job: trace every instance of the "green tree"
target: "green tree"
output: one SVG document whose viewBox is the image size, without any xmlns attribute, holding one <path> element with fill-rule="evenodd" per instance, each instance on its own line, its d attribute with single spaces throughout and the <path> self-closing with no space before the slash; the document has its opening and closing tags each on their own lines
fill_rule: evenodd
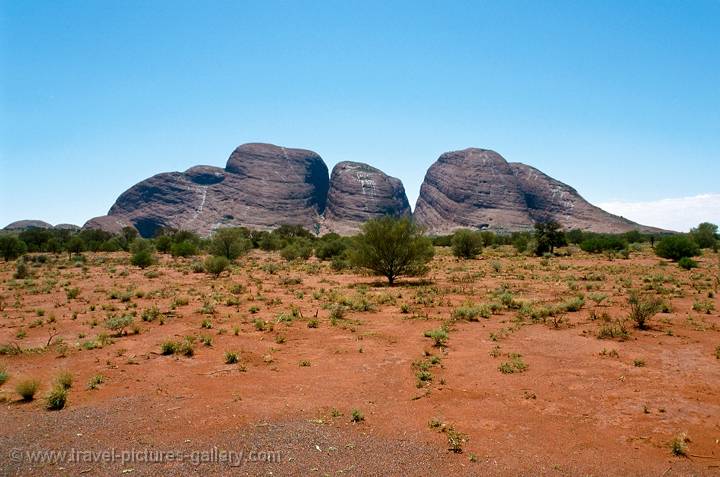
<svg viewBox="0 0 720 477">
<path fill-rule="evenodd" d="M 13 235 L 2 235 L 0 238 L 0 251 L 5 261 L 13 260 L 22 255 L 27 251 L 27 247 L 25 243 L 17 237 Z"/>
<path fill-rule="evenodd" d="M 422 230 L 409 218 L 395 218 L 387 216 L 369 221 L 362 226 L 362 231 L 355 239 L 355 243 L 350 252 L 350 260 L 353 265 L 372 271 L 374 274 L 386 277 L 392 286 L 399 276 L 417 276 L 427 272 L 427 265 L 434 255 L 434 251 L 431 240 L 423 235 Z"/>
<path fill-rule="evenodd" d="M 718 232 L 718 226 L 711 223 L 705 222 L 698 225 L 698 227 L 691 229 L 690 234 L 691 238 L 698 244 L 700 248 L 715 248 L 718 238 L 717 234 Z"/>
<path fill-rule="evenodd" d="M 252 248 L 252 243 L 247 239 L 243 230 L 238 228 L 222 228 L 215 231 L 210 241 L 209 250 L 212 255 L 219 256 L 223 256 L 230 260 L 234 260 Z"/>
<path fill-rule="evenodd" d="M 131 243 L 130 250 L 132 255 L 131 260 L 131 264 L 139 267 L 143 269 L 155 263 L 155 248 L 150 240 L 138 238 Z"/>
<path fill-rule="evenodd" d="M 561 246 L 566 244 L 565 236 L 560 224 L 555 221 L 550 221 L 546 222 L 540 222 L 535 224 L 535 239 L 537 243 L 535 254 L 539 256 L 549 252 L 550 253 L 554 253 L 555 247 Z"/>
<path fill-rule="evenodd" d="M 68 258 L 71 259 L 73 254 L 79 254 L 83 252 L 85 248 L 84 241 L 77 235 L 73 237 L 66 243 L 65 248 L 68 254 Z"/>
<path fill-rule="evenodd" d="M 462 229 L 455 232 L 452 238 L 451 243 L 453 253 L 457 258 L 472 259 L 482 252 L 484 240 L 482 235 L 471 230 L 466 229 Z"/>
<path fill-rule="evenodd" d="M 685 257 L 691 257 L 699 255 L 700 251 L 698 244 L 688 236 L 683 234 L 678 234 L 665 237 L 656 245 L 655 250 L 656 253 L 659 257 L 666 258 L 677 261 Z"/>
<path fill-rule="evenodd" d="M 194 242 L 187 240 L 182 240 L 184 241 L 174 243 L 171 247 L 171 254 L 175 257 L 186 257 L 193 256 L 197 254 L 197 246 Z"/>
</svg>

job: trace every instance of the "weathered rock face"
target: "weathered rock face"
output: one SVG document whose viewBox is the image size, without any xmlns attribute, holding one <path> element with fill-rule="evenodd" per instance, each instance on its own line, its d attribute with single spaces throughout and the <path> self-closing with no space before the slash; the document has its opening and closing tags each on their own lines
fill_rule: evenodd
<svg viewBox="0 0 720 477">
<path fill-rule="evenodd" d="M 631 230 L 652 231 L 659 230 L 640 225 L 623 218 L 608 213 L 588 203 L 573 188 L 554 179 L 529 166 L 518 163 L 508 163 L 495 151 L 471 148 L 443 154 L 429 169 L 421 188 L 415 211 L 415 219 L 432 234 L 446 234 L 460 228 L 485 229 L 496 231 L 519 231 L 532 229 L 537 221 L 556 220 L 567 229 L 579 228 L 587 231 L 617 233 Z"/>
<path fill-rule="evenodd" d="M 24 230 L 34 228 L 52 229 L 53 225 L 43 221 L 39 220 L 21 220 L 10 223 L 3 230 L 13 230 L 15 231 L 20 230 Z"/>
<path fill-rule="evenodd" d="M 239 226 L 268 230 L 283 224 L 300 225 L 314 232 L 356 233 L 364 221 L 385 215 L 403 216 L 411 213 L 402 183 L 377 169 L 362 163 L 342 162 L 335 167 L 329 181 L 327 167 L 320 156 L 312 151 L 254 143 L 240 146 L 231 154 L 224 169 L 211 166 L 196 166 L 184 171 L 158 174 L 135 185 L 121 195 L 106 216 L 96 217 L 85 224 L 84 228 L 99 228 L 116 234 L 126 226 L 133 226 L 145 237 L 152 236 L 161 227 L 191 230 L 207 236 L 218 227 Z M 460 228 L 470 228 L 509 231 L 530 230 L 537 221 L 556 220 L 568 229 L 577 228 L 598 232 L 659 231 L 607 213 L 585 201 L 574 189 L 526 165 L 508 162 L 494 151 L 473 148 L 443 154 L 428 170 L 420 191 L 414 218 L 432 234 L 446 234 Z"/>
<path fill-rule="evenodd" d="M 82 228 L 85 229 L 99 229 L 114 234 L 119 234 L 124 227 L 133 227 L 133 224 L 121 217 L 105 215 L 92 218 L 86 222 Z"/>
<path fill-rule="evenodd" d="M 311 151 L 287 148 L 266 144 L 246 144 L 239 147 L 231 154 L 225 169 L 209 166 L 195 166 L 182 173 L 174 172 L 158 174 L 137 184 L 122 194 L 111 208 L 107 218 L 95 218 L 84 225 L 89 228 L 115 229 L 119 221 L 124 221 L 136 227 L 142 236 L 150 237 L 160 228 L 166 227 L 189 230 L 208 236 L 215 228 L 226 226 L 243 226 L 259 229 L 270 229 L 282 224 L 301 225 L 311 230 L 319 230 L 321 215 L 324 211 L 328 188 L 328 169 L 320 156 Z"/>
<path fill-rule="evenodd" d="M 74 224 L 62 223 L 61 224 L 57 224 L 54 228 L 58 230 L 63 230 L 78 231 L 82 228 L 79 226 Z"/>
<path fill-rule="evenodd" d="M 362 223 L 370 219 L 386 215 L 397 216 L 411 215 L 411 209 L 402 182 L 398 179 L 387 175 L 380 170 L 363 163 L 351 162 L 340 162 L 332 170 L 325 214 L 324 229 L 344 235 L 358 232 Z"/>
</svg>

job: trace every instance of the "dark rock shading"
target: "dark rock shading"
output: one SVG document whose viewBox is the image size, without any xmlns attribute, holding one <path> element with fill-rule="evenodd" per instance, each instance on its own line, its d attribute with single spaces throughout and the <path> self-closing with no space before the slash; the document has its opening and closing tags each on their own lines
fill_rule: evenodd
<svg viewBox="0 0 720 477">
<path fill-rule="evenodd" d="M 120 195 L 107 215 L 132 225 L 145 237 L 152 237 L 161 227 L 190 230 L 206 236 L 218 227 L 243 226 L 258 229 L 271 229 L 282 224 L 300 225 L 314 231 L 319 231 L 328 191 L 328 170 L 321 157 L 312 151 L 256 143 L 239 146 L 230 156 L 225 169 L 209 166 L 195 166 L 184 172 L 172 172 L 158 174 L 135 185 Z M 116 230 L 118 223 L 108 219 L 100 220 L 96 218 L 84 226 Z"/>
<path fill-rule="evenodd" d="M 460 228 L 483 229 L 502 232 L 531 230 L 536 222 L 554 220 L 567 229 L 577 228 L 593 232 L 618 233 L 634 230 L 651 232 L 660 230 L 650 227 L 646 227 L 606 212 L 588 203 L 573 188 L 546 175 L 534 168 L 518 163 L 509 163 L 496 152 L 484 149 L 470 148 L 463 150 L 444 153 L 427 171 L 414 212 L 414 218 L 432 234 L 446 234 Z"/>
<path fill-rule="evenodd" d="M 20 220 L 11 223 L 4 227 L 4 230 L 13 230 L 15 231 L 28 229 L 33 228 L 52 229 L 53 225 L 43 221 L 39 220 Z"/>
<path fill-rule="evenodd" d="M 350 234 L 358 232 L 362 223 L 370 219 L 386 215 L 397 216 L 411 215 L 411 209 L 402 182 L 398 179 L 387 175 L 378 169 L 363 163 L 353 162 L 341 162 L 336 165 L 332 171 L 325 215 L 324 227 L 329 231 L 341 234 Z"/>
</svg>

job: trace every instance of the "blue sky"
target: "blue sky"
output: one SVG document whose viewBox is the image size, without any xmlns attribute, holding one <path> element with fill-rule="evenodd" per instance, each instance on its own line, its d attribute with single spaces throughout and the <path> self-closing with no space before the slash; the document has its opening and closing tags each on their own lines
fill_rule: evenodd
<svg viewBox="0 0 720 477">
<path fill-rule="evenodd" d="M 720 1 L 405 1 L 294 1 L 0 1 L 0 226 L 23 217 L 82 224 L 88 218 L 106 213 L 118 195 L 133 184 L 157 172 L 184 169 L 197 163 L 223 166 L 233 147 L 246 142 L 267 142 L 317 151 L 330 167 L 342 160 L 366 161 L 402 179 L 413 205 L 427 167 L 443 152 L 472 146 L 494 149 L 510 161 L 525 162 L 575 187 L 587 200 L 643 217 L 642 204 L 650 204 L 659 220 L 674 219 L 683 228 L 689 212 L 666 205 L 682 199 L 703 219 L 720 222 L 720 29 Z"/>
</svg>

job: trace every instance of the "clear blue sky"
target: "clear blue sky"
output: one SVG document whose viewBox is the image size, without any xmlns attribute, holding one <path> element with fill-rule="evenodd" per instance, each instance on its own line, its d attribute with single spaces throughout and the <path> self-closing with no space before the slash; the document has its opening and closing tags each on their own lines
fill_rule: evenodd
<svg viewBox="0 0 720 477">
<path fill-rule="evenodd" d="M 318 151 L 330 168 L 340 160 L 364 160 L 403 180 L 413 205 L 426 169 L 442 152 L 473 146 L 495 149 L 509 160 L 528 163 L 577 188 L 588 200 L 599 203 L 614 201 L 642 202 L 720 192 L 720 1 L 391 1 L 28 1 L 0 0 L 0 226 L 23 217 L 81 224 L 88 218 L 106 213 L 119 193 L 156 172 L 184 169 L 197 163 L 223 166 L 233 148 L 244 142 L 268 142 Z"/>
</svg>

